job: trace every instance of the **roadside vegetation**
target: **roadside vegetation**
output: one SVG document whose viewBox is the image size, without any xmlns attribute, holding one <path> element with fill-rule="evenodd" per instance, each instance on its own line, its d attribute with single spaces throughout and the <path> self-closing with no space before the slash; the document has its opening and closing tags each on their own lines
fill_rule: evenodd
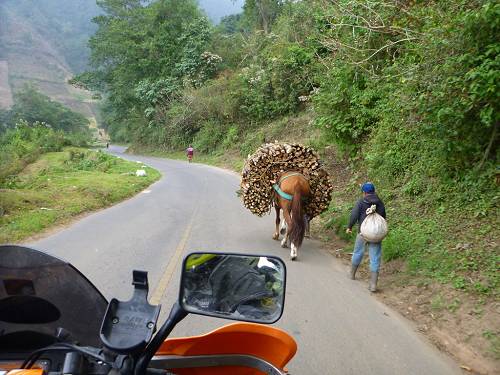
<svg viewBox="0 0 500 375">
<path fill-rule="evenodd" d="M 13 178 L 8 179 L 0 188 L 0 208 L 2 212 L 0 219 L 0 243 L 17 242 L 37 234 L 58 224 L 64 224 L 77 215 L 109 206 L 133 195 L 142 190 L 160 177 L 159 172 L 151 168 L 117 158 L 100 151 L 81 148 L 68 147 L 56 152 L 49 152 L 42 155 L 34 162 L 28 165 Z M 137 169 L 146 169 L 147 176 L 138 178 L 135 174 Z"/>
<path fill-rule="evenodd" d="M 105 207 L 124 199 L 141 190 L 159 178 L 159 173 L 153 169 L 114 157 L 100 151 L 87 149 L 92 141 L 87 120 L 82 116 L 62 106 L 30 87 L 16 95 L 16 103 L 10 111 L 3 113 L 3 121 L 0 133 L 0 243 L 17 242 L 32 236 L 55 225 L 65 223 L 71 218 L 82 213 Z M 147 177 L 135 177 L 136 169 L 146 169 Z"/>
<path fill-rule="evenodd" d="M 216 160 L 243 159 L 264 142 L 293 139 L 312 145 L 323 155 L 337 189 L 328 212 L 323 215 L 323 225 L 347 241 L 353 240 L 344 234 L 348 213 L 359 193 L 359 182 L 373 180 L 388 208 L 390 231 L 383 250 L 386 263 L 400 264 L 406 285 L 439 284 L 456 292 L 459 299 L 473 298 L 492 304 L 500 299 L 500 272 L 498 191 L 500 76 L 500 4 L 487 0 L 417 1 L 377 0 L 368 2 L 360 0 L 325 1 L 247 0 L 242 14 L 224 18 L 218 26 L 211 25 L 193 1 L 157 0 L 145 5 L 133 0 L 101 1 L 104 14 L 95 19 L 98 29 L 90 41 L 93 69 L 75 78 L 72 83 L 104 93 L 103 121 L 113 139 L 131 143 L 134 149 L 158 152 L 177 152 L 192 143 L 197 151 Z M 482 339 L 498 343 L 498 328 L 490 327 Z M 486 354 L 498 360 L 498 344 Z M 228 162 L 236 168 L 241 162 Z"/>
<path fill-rule="evenodd" d="M 61 151 L 64 146 L 86 146 L 90 143 L 92 134 L 88 126 L 89 122 L 84 116 L 69 109 L 39 92 L 33 86 L 26 86 L 14 96 L 15 104 L 9 111 L 0 111 L 0 183 L 5 184 L 9 179 L 14 177 L 28 165 L 36 160 L 43 154 L 48 152 Z"/>
</svg>

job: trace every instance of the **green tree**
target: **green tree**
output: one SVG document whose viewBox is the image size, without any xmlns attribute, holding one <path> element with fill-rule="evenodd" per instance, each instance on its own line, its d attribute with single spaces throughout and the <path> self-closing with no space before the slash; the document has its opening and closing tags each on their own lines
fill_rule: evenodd
<svg viewBox="0 0 500 375">
<path fill-rule="evenodd" d="M 242 22 L 242 14 L 236 14 L 232 15 L 229 15 L 222 18 L 217 28 L 222 34 L 224 34 L 228 35 L 243 31 Z"/>
<path fill-rule="evenodd" d="M 47 96 L 39 92 L 32 86 L 27 85 L 20 91 L 14 95 L 14 104 L 9 115 L 10 119 L 9 121 L 11 126 L 23 119 L 29 123 L 42 122 L 50 126 L 54 129 L 69 132 L 88 132 L 88 121 L 83 115 L 73 111 L 61 104 L 52 100 Z"/>
<path fill-rule="evenodd" d="M 10 111 L 4 110 L 0 108 L 0 134 L 4 132 L 6 129 L 10 127 Z"/>
<path fill-rule="evenodd" d="M 199 85 L 214 74 L 213 59 L 207 59 L 206 49 L 210 38 L 210 26 L 208 21 L 198 8 L 195 0 L 159 0 L 155 1 L 123 0 L 101 0 L 97 3 L 103 8 L 104 14 L 93 19 L 98 27 L 96 34 L 90 39 L 92 71 L 76 77 L 73 82 L 95 89 L 104 91 L 107 109 L 105 119 L 113 136 L 119 127 L 123 127 L 121 134 L 129 133 L 133 136 L 140 134 L 143 140 L 148 126 L 159 126 L 150 120 L 160 121 L 156 106 L 166 104 L 164 94 L 170 96 L 174 93 L 164 85 L 179 88 L 186 84 Z"/>
<path fill-rule="evenodd" d="M 286 1 L 282 0 L 246 0 L 243 9 L 243 16 L 246 22 L 253 28 L 257 28 L 261 30 L 266 34 L 270 32 L 271 25 L 277 17 Z"/>
</svg>

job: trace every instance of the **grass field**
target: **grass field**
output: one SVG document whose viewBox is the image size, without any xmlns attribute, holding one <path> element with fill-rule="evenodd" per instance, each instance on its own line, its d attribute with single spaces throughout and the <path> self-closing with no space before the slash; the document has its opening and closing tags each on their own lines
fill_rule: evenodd
<svg viewBox="0 0 500 375">
<path fill-rule="evenodd" d="M 160 173 L 154 169 L 114 157 L 102 152 L 77 148 L 68 148 L 63 151 L 45 154 L 24 169 L 21 173 L 7 181 L 0 190 L 0 243 L 8 243 L 18 242 L 56 225 L 65 223 L 77 215 L 109 206 L 135 194 L 160 178 Z M 144 177 L 137 177 L 134 172 L 138 169 L 145 169 L 148 174 Z"/>
</svg>

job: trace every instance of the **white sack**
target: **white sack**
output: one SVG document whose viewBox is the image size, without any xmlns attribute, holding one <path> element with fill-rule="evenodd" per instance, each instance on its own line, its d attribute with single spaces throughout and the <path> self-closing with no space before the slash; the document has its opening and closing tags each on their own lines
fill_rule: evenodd
<svg viewBox="0 0 500 375">
<path fill-rule="evenodd" d="M 380 215 L 376 211 L 376 205 L 372 205 L 371 207 L 366 210 L 367 215 L 361 225 L 360 229 L 360 233 L 363 238 L 368 242 L 376 243 L 380 242 L 384 239 L 388 232 L 388 228 L 386 220 Z"/>
<path fill-rule="evenodd" d="M 147 175 L 145 170 L 141 169 L 140 169 L 136 171 L 136 176 L 141 177 L 143 177 Z"/>
</svg>

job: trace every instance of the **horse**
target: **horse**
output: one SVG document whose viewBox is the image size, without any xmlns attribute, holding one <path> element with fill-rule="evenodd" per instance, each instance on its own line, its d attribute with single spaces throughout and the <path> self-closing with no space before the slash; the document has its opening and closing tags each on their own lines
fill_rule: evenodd
<svg viewBox="0 0 500 375">
<path fill-rule="evenodd" d="M 309 228 L 309 220 L 304 211 L 304 200 L 308 198 L 311 192 L 309 182 L 307 177 L 300 173 L 291 171 L 283 173 L 280 177 L 277 183 L 273 185 L 274 191 L 274 207 L 276 211 L 276 228 L 273 237 L 274 240 L 279 240 L 280 230 L 284 237 L 281 243 L 282 248 L 286 248 L 290 239 L 290 259 L 295 260 L 298 255 L 298 251 Z M 285 226 L 280 229 L 280 211 L 282 208 L 283 212 Z"/>
</svg>

